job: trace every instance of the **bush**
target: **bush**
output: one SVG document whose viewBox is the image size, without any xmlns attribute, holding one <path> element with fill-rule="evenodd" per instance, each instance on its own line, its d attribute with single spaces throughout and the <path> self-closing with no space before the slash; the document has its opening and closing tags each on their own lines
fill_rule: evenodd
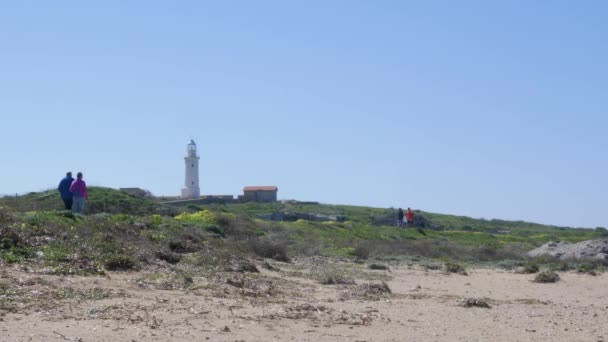
<svg viewBox="0 0 608 342">
<path fill-rule="evenodd" d="M 507 270 L 511 270 L 515 268 L 516 267 L 521 265 L 521 262 L 513 260 L 502 260 L 498 262 L 497 261 L 496 266 L 497 268 Z"/>
<path fill-rule="evenodd" d="M 171 240 L 168 242 L 168 246 L 171 251 L 178 253 L 189 253 L 198 251 L 200 248 L 192 242 L 188 240 Z"/>
<path fill-rule="evenodd" d="M 370 254 L 370 253 L 369 249 L 365 246 L 360 244 L 354 249 L 353 254 L 359 259 L 367 260 Z"/>
<path fill-rule="evenodd" d="M 13 226 L 5 225 L 0 226 L 0 250 L 6 250 L 15 247 L 19 246 L 23 246 L 26 244 L 23 238 L 20 234 L 18 229 Z"/>
<path fill-rule="evenodd" d="M 283 241 L 272 240 L 267 238 L 253 238 L 249 240 L 249 244 L 254 252 L 256 254 L 261 257 L 274 259 L 278 261 L 289 262 L 290 260 L 287 254 L 287 243 Z"/>
<path fill-rule="evenodd" d="M 216 216 L 216 221 L 219 226 L 223 231 L 223 235 L 241 239 L 246 239 L 254 235 L 255 235 L 255 229 L 256 225 L 254 221 L 249 217 L 238 215 L 231 214 L 227 213 L 217 213 Z"/>
<path fill-rule="evenodd" d="M 181 221 L 194 223 L 211 224 L 216 223 L 216 215 L 212 211 L 206 210 L 202 210 L 195 213 L 189 214 L 191 213 L 184 213 L 179 215 L 175 217 L 176 220 Z"/>
<path fill-rule="evenodd" d="M 333 285 L 348 284 L 350 285 L 355 284 L 355 280 L 347 276 L 343 272 L 327 271 L 320 275 L 319 283 L 326 285 Z"/>
<path fill-rule="evenodd" d="M 158 259 L 163 260 L 171 264 L 176 264 L 180 262 L 182 258 L 180 254 L 171 252 L 172 251 L 161 250 L 156 253 L 156 255 Z"/>
<path fill-rule="evenodd" d="M 384 282 L 379 283 L 368 283 L 359 285 L 351 290 L 343 293 L 339 296 L 341 300 L 353 299 L 372 300 L 377 300 L 383 297 L 389 296 L 392 292 L 389 286 Z"/>
<path fill-rule="evenodd" d="M 449 273 L 457 273 L 463 275 L 467 275 L 465 268 L 462 264 L 457 263 L 447 262 L 445 265 L 446 271 Z"/>
<path fill-rule="evenodd" d="M 587 273 L 592 275 L 596 275 L 595 271 L 597 268 L 597 264 L 595 263 L 589 262 L 585 262 L 578 265 L 577 270 L 580 273 Z"/>
<path fill-rule="evenodd" d="M 400 255 L 419 256 L 432 259 L 439 258 L 453 259 L 455 260 L 467 258 L 483 261 L 496 261 L 508 259 L 514 260 L 523 259 L 524 251 L 512 246 L 508 247 L 499 247 L 488 245 L 477 247 L 466 246 L 460 245 L 451 241 L 442 240 L 422 239 L 409 238 L 402 240 L 380 240 L 366 241 L 364 245 L 369 250 L 369 255 L 378 256 Z"/>
<path fill-rule="evenodd" d="M 204 228 L 206 231 L 220 236 L 222 237 L 226 237 L 225 236 L 224 230 L 219 227 L 216 225 L 206 225 Z"/>
<path fill-rule="evenodd" d="M 168 244 L 169 249 L 174 252 L 179 253 L 190 253 L 199 251 L 204 248 L 203 242 L 205 238 L 204 233 L 200 228 L 194 227 L 187 227 L 180 234 L 169 239 Z"/>
<path fill-rule="evenodd" d="M 536 275 L 534 279 L 534 282 L 541 283 L 552 283 L 557 282 L 560 278 L 558 274 L 552 271 L 545 271 Z"/>
<path fill-rule="evenodd" d="M 428 262 L 423 265 L 423 266 L 425 270 L 439 270 L 443 267 L 442 266 L 440 263 L 434 262 Z"/>
<path fill-rule="evenodd" d="M 6 250 L 0 250 L 0 257 L 7 263 L 16 263 L 21 262 L 27 259 L 35 257 L 35 254 L 33 249 L 29 247 L 16 247 Z"/>
<path fill-rule="evenodd" d="M 368 268 L 374 270 L 388 270 L 389 268 L 389 267 L 383 264 L 374 264 L 376 263 L 368 265 Z"/>
<path fill-rule="evenodd" d="M 104 263 L 105 268 L 112 271 L 122 271 L 129 270 L 133 269 L 137 267 L 137 260 L 131 256 L 123 255 L 114 255 L 107 257 Z"/>
<path fill-rule="evenodd" d="M 517 268 L 515 272 L 515 273 L 522 274 L 531 274 L 536 273 L 539 271 L 539 267 L 538 264 L 534 263 L 528 263 L 524 265 Z"/>
<path fill-rule="evenodd" d="M 563 262 L 559 262 L 553 263 L 549 266 L 550 270 L 555 271 L 561 271 L 563 272 L 568 271 L 573 267 L 568 262 L 562 261 Z"/>
</svg>

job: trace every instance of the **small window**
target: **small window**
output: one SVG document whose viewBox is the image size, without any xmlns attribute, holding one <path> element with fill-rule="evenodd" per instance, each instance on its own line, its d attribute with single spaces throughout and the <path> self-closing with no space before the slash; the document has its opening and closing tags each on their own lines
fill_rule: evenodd
<svg viewBox="0 0 608 342">
<path fill-rule="evenodd" d="M 194 182 L 192 180 L 192 185 L 194 185 Z"/>
<path fill-rule="evenodd" d="M 192 164 L 193 169 L 194 168 L 194 164 Z"/>
</svg>

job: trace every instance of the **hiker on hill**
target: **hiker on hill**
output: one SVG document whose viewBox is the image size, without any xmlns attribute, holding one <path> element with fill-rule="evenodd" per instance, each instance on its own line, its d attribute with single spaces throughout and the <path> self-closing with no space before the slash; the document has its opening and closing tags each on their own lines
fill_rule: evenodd
<svg viewBox="0 0 608 342">
<path fill-rule="evenodd" d="M 86 183 L 83 180 L 83 175 L 80 171 L 77 174 L 77 179 L 72 182 L 69 191 L 72 193 L 73 197 L 74 208 L 73 212 L 76 213 L 82 214 L 84 206 L 85 199 L 88 199 L 88 195 Z"/>
<path fill-rule="evenodd" d="M 63 200 L 65 207 L 66 210 L 70 210 L 72 209 L 73 199 L 72 193 L 70 191 L 70 187 L 74 179 L 71 172 L 67 172 L 65 177 L 61 180 L 58 187 L 58 191 L 60 192 L 61 198 Z"/>
<path fill-rule="evenodd" d="M 398 227 L 402 228 L 404 225 L 404 213 L 402 209 L 400 208 L 399 207 L 397 215 L 398 217 Z"/>
<path fill-rule="evenodd" d="M 408 208 L 406 214 L 406 228 L 410 226 L 413 226 L 414 214 L 408 206 Z"/>
</svg>

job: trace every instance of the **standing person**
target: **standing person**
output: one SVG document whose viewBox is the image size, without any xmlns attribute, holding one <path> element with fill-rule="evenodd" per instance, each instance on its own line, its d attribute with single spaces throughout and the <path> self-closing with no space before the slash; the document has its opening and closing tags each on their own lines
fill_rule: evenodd
<svg viewBox="0 0 608 342">
<path fill-rule="evenodd" d="M 402 209 L 400 208 L 399 207 L 397 215 L 398 217 L 398 225 L 401 229 L 404 225 L 404 213 Z"/>
<path fill-rule="evenodd" d="M 70 210 L 72 209 L 73 199 L 72 193 L 70 191 L 70 187 L 71 185 L 74 180 L 72 176 L 72 173 L 70 171 L 66 173 L 66 177 L 63 178 L 60 182 L 58 187 L 58 191 L 59 191 L 61 195 L 61 199 L 63 200 L 65 207 L 66 210 Z"/>
<path fill-rule="evenodd" d="M 413 213 L 409 207 L 408 208 L 406 214 L 407 224 L 406 222 L 406 227 L 413 226 L 414 213 Z"/>
<path fill-rule="evenodd" d="M 88 199 L 88 195 L 86 183 L 83 180 L 83 175 L 80 171 L 77 174 L 77 179 L 73 181 L 69 189 L 73 196 L 74 208 L 73 212 L 76 213 L 82 214 L 84 206 L 85 199 Z"/>
</svg>

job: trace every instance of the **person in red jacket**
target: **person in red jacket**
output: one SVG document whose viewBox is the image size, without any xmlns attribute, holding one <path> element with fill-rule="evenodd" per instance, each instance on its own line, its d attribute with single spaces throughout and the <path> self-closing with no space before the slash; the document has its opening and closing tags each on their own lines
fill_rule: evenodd
<svg viewBox="0 0 608 342">
<path fill-rule="evenodd" d="M 406 214 L 406 227 L 413 226 L 414 214 L 408 206 L 408 208 Z"/>
<path fill-rule="evenodd" d="M 88 199 L 88 193 L 86 184 L 83 179 L 83 174 L 80 172 L 77 173 L 77 179 L 73 181 L 69 189 L 73 196 L 73 209 L 72 207 L 74 213 L 83 214 L 84 203 L 85 199 Z"/>
</svg>

